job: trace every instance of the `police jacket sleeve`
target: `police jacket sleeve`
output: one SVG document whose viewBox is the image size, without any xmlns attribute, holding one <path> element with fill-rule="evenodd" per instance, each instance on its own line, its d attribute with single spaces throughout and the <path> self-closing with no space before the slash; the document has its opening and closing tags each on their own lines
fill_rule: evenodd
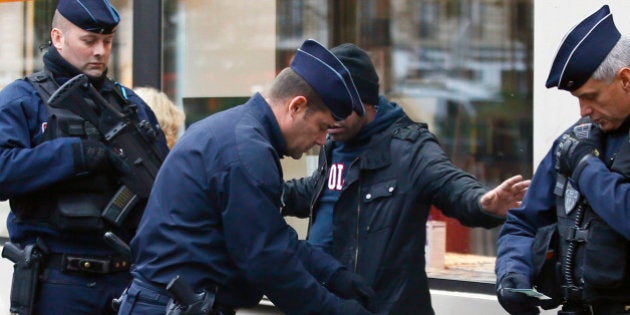
<svg viewBox="0 0 630 315">
<path fill-rule="evenodd" d="M 282 204 L 282 216 L 293 216 L 301 218 L 307 218 L 309 217 L 312 200 L 315 196 L 316 192 L 316 177 L 314 173 L 312 176 L 298 179 L 293 179 L 285 182 L 283 191 Z"/>
<path fill-rule="evenodd" d="M 30 84 L 22 80 L 18 80 L 3 89 L 0 93 L 0 201 L 34 191 L 71 177 L 75 175 L 75 163 L 73 159 L 73 150 L 80 142 L 80 138 L 61 138 L 40 143 L 46 126 L 47 113 L 43 105 Z"/>
<path fill-rule="evenodd" d="M 416 184 L 412 187 L 427 187 L 422 194 L 427 194 L 427 198 L 447 216 L 457 218 L 463 225 L 489 228 L 500 225 L 504 220 L 483 211 L 479 203 L 480 198 L 487 190 L 474 176 L 456 167 L 446 155 L 435 137 L 431 135 L 418 148 L 411 170 L 413 179 Z"/>
<path fill-rule="evenodd" d="M 304 266 L 320 283 L 324 284 L 329 282 L 331 276 L 337 271 L 343 267 L 343 265 L 322 250 L 316 247 L 310 245 L 307 241 L 301 240 L 298 247 L 297 254 L 300 260 Z"/>
<path fill-rule="evenodd" d="M 532 253 L 531 248 L 537 229 L 555 222 L 556 217 L 555 208 L 555 196 L 553 192 L 556 177 L 551 153 L 548 153 L 539 165 L 526 194 L 520 208 L 512 209 L 508 212 L 507 219 L 501 230 L 498 242 L 498 250 L 495 268 L 498 282 L 507 274 L 511 272 L 525 275 L 531 278 L 533 276 Z"/>
<path fill-rule="evenodd" d="M 299 257 L 299 253 L 302 249 L 295 232 L 285 222 L 279 211 L 282 182 L 280 176 L 268 170 L 274 169 L 274 161 L 269 161 L 268 167 L 259 167 L 247 166 L 251 163 L 231 167 L 228 173 L 227 188 L 231 193 L 227 196 L 226 207 L 222 214 L 226 246 L 230 256 L 249 282 L 253 284 L 269 297 L 272 302 L 284 312 L 291 314 L 320 313 L 338 313 L 341 300 L 326 290 L 309 272 Z M 319 261 L 320 266 L 327 265 L 326 261 Z M 265 163 L 259 159 L 258 163 Z"/>
</svg>

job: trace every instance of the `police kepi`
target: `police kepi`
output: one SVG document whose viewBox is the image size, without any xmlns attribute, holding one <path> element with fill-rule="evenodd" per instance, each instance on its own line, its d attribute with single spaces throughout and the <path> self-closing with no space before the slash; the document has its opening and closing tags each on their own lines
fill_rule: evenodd
<svg viewBox="0 0 630 315">
<path fill-rule="evenodd" d="M 621 35 L 614 23 L 612 15 L 607 4 L 585 19 L 572 29 L 564 38 L 559 48 L 546 83 L 546 88 L 556 87 L 569 91 L 574 91 L 583 85 L 591 76 L 619 40 Z"/>
<path fill-rule="evenodd" d="M 110 34 L 114 32 L 120 20 L 120 16 L 116 9 L 112 6 L 108 0 L 60 0 L 58 4 L 57 9 L 61 15 L 77 26 L 85 30 L 96 33 L 105 34 Z"/>
<path fill-rule="evenodd" d="M 348 70 L 335 55 L 315 40 L 307 39 L 298 49 L 294 58 L 291 64 L 291 68 L 306 81 L 314 89 L 331 111 L 333 116 L 337 120 L 343 120 L 355 110 L 359 115 L 364 115 L 364 109 L 356 87 Z"/>
</svg>

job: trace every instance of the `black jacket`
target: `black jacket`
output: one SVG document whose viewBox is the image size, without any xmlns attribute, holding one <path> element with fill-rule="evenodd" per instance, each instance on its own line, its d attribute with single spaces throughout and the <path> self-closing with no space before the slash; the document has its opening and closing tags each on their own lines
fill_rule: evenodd
<svg viewBox="0 0 630 315">
<path fill-rule="evenodd" d="M 333 255 L 344 264 L 365 278 L 377 292 L 377 299 L 370 308 L 392 314 L 433 314 L 424 265 L 425 226 L 431 204 L 435 205 L 447 215 L 459 219 L 463 224 L 471 226 L 494 227 L 503 221 L 481 211 L 479 199 L 487 190 L 471 175 L 455 167 L 446 155 L 433 134 L 429 132 L 426 125 L 413 122 L 405 115 L 384 131 L 374 135 L 357 160 L 351 164 L 345 179 L 340 198 L 335 205 L 333 219 Z M 328 176 L 330 156 L 335 143 L 329 140 L 321 150 L 318 169 L 310 177 L 288 181 L 285 185 L 283 214 L 300 217 L 311 217 L 311 221 L 317 216 L 318 200 Z"/>
</svg>

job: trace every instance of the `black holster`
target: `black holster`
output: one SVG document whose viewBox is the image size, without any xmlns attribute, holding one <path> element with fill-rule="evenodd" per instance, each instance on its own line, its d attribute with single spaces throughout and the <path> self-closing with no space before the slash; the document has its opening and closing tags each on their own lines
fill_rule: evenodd
<svg viewBox="0 0 630 315">
<path fill-rule="evenodd" d="M 196 293 L 180 276 L 175 276 L 166 287 L 166 289 L 172 297 L 166 307 L 166 315 L 208 315 L 221 314 L 213 310 L 215 299 L 215 293 L 205 290 L 200 293 Z"/>
<path fill-rule="evenodd" d="M 33 314 L 33 310 L 35 303 L 35 299 L 37 292 L 40 272 L 43 269 L 44 261 L 48 253 L 46 246 L 38 239 L 35 244 L 27 245 L 23 249 L 17 244 L 9 242 L 5 242 L 2 252 L 2 257 L 7 258 L 14 263 L 14 268 L 10 298 L 10 310 L 11 314 L 28 315 Z"/>
</svg>

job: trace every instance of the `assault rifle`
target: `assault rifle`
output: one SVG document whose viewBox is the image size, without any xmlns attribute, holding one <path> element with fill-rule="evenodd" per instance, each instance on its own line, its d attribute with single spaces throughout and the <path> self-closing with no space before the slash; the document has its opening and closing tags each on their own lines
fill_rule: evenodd
<svg viewBox="0 0 630 315">
<path fill-rule="evenodd" d="M 148 198 L 152 185 L 165 155 L 155 144 L 157 134 L 148 121 L 139 121 L 136 114 L 137 108 L 135 104 L 127 104 L 121 108 L 108 102 L 95 88 L 89 81 L 87 75 L 81 74 L 72 78 L 56 90 L 48 100 L 49 106 L 69 110 L 78 115 L 96 127 L 107 143 L 117 155 L 129 168 L 121 178 L 122 185 L 102 212 L 102 217 L 107 221 L 117 227 L 121 227 L 138 202 Z M 135 219 L 139 218 L 139 214 L 134 214 Z M 101 115 L 95 115 L 98 111 Z"/>
</svg>

